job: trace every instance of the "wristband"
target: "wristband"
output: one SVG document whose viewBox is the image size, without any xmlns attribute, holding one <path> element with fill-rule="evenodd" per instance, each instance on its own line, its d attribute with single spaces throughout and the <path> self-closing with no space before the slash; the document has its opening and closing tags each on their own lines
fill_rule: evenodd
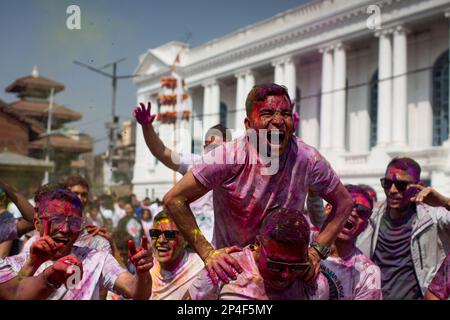
<svg viewBox="0 0 450 320">
<path fill-rule="evenodd" d="M 315 241 L 314 241 L 311 246 L 316 250 L 319 255 L 319 257 L 323 260 L 327 259 L 330 254 L 331 250 L 330 247 L 322 245 L 319 243 Z"/>
</svg>

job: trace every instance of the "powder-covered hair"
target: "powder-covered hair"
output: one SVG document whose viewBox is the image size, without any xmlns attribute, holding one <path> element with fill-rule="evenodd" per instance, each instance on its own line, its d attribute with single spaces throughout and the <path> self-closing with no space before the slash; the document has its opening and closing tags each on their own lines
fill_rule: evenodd
<svg viewBox="0 0 450 320">
<path fill-rule="evenodd" d="M 41 198 L 46 194 L 50 193 L 55 190 L 60 189 L 65 189 L 67 188 L 65 184 L 63 182 L 59 181 L 55 181 L 47 183 L 41 186 L 35 191 L 34 196 L 34 200 L 35 202 L 39 202 L 40 197 Z"/>
<path fill-rule="evenodd" d="M 38 208 L 39 217 L 45 211 L 49 202 L 55 200 L 59 200 L 63 201 L 68 202 L 75 208 L 79 211 L 80 215 L 82 215 L 82 204 L 80 200 L 76 194 L 66 189 L 57 189 L 48 193 L 42 194 L 38 200 L 39 202 L 39 210 Z"/>
<path fill-rule="evenodd" d="M 377 194 L 375 190 L 375 189 L 368 185 L 364 184 L 359 184 L 358 186 L 362 188 L 371 196 L 373 201 L 376 202 L 377 202 Z M 373 197 L 372 195 L 373 193 Z"/>
<path fill-rule="evenodd" d="M 291 105 L 293 105 L 291 101 L 290 97 L 288 93 L 288 89 L 284 86 L 273 83 L 264 83 L 266 84 L 255 85 L 248 94 L 245 103 L 247 116 L 250 116 L 252 112 L 254 103 L 258 101 L 265 101 L 268 96 L 285 96 Z"/>
<path fill-rule="evenodd" d="M 406 157 L 394 157 L 389 163 L 386 170 L 386 174 L 388 173 L 391 167 L 394 167 L 398 169 L 406 171 L 414 178 L 418 181 L 420 180 L 421 168 L 419 164 L 414 160 L 412 158 Z"/>
<path fill-rule="evenodd" d="M 356 193 L 361 195 L 369 202 L 371 210 L 372 208 L 373 210 L 373 199 L 367 191 L 362 186 L 358 185 L 347 184 L 345 187 L 350 194 L 352 193 Z"/>
<path fill-rule="evenodd" d="M 300 250 L 302 254 L 306 254 L 308 249 L 310 238 L 310 229 L 309 224 L 305 216 L 302 212 L 285 208 L 276 208 L 267 215 L 263 221 L 259 234 L 261 238 L 269 238 L 283 244 L 296 247 Z"/>
</svg>

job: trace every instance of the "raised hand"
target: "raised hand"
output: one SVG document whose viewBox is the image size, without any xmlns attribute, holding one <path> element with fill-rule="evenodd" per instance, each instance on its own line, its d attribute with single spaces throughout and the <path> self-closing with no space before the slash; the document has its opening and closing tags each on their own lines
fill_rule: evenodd
<svg viewBox="0 0 450 320">
<path fill-rule="evenodd" d="M 43 236 L 38 239 L 31 245 L 30 250 L 30 262 L 33 267 L 37 268 L 46 261 L 51 259 L 63 245 L 62 243 L 57 243 L 50 237 L 51 225 L 51 221 L 45 220 L 44 228 L 44 232 Z"/>
<path fill-rule="evenodd" d="M 128 256 L 130 260 L 136 268 L 137 274 L 147 273 L 153 266 L 153 259 L 151 251 L 148 250 L 148 240 L 146 236 L 142 237 L 141 245 L 137 251 L 136 246 L 133 240 L 129 240 L 128 245 Z"/>
<path fill-rule="evenodd" d="M 147 109 L 144 103 L 140 103 L 140 107 L 135 107 L 134 111 L 133 112 L 133 116 L 136 118 L 137 122 L 143 126 L 149 124 L 153 123 L 156 117 L 156 114 L 152 115 L 151 114 L 151 104 L 152 103 L 148 102 L 147 107 Z"/>
<path fill-rule="evenodd" d="M 450 199 L 441 194 L 434 189 L 430 187 L 425 187 L 421 185 L 417 184 L 412 184 L 407 187 L 410 188 L 415 188 L 420 191 L 414 196 L 410 198 L 411 202 L 419 203 L 423 203 L 429 205 L 433 207 L 444 207 L 448 208 L 449 206 Z"/>
<path fill-rule="evenodd" d="M 237 246 L 231 246 L 233 247 L 228 247 L 210 251 L 204 260 L 205 266 L 213 283 L 217 285 L 219 281 L 219 278 L 226 283 L 229 283 L 230 279 L 236 280 L 237 276 L 237 273 L 241 273 L 242 269 L 238 262 L 229 254 L 243 250 Z"/>
<path fill-rule="evenodd" d="M 104 238 L 110 242 L 111 242 L 112 238 L 112 233 L 107 230 L 106 228 L 102 227 L 98 227 L 94 225 L 87 225 L 86 228 L 87 232 L 93 237 L 97 235 L 98 235 Z"/>
<path fill-rule="evenodd" d="M 44 270 L 47 281 L 51 284 L 57 287 L 61 286 L 62 284 L 66 284 L 69 277 L 75 274 L 75 272 L 80 272 L 78 280 L 81 279 L 83 274 L 83 269 L 82 264 L 76 256 L 72 255 L 68 255 L 59 259 L 50 267 Z"/>
</svg>

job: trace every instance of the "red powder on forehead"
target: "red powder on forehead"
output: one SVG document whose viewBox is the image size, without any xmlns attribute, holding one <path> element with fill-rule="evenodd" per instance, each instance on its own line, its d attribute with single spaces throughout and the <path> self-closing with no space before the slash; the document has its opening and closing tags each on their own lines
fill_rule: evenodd
<svg viewBox="0 0 450 320">
<path fill-rule="evenodd" d="M 366 197 L 359 193 L 353 192 L 351 193 L 350 193 L 352 198 L 355 203 L 363 205 L 369 208 L 371 207 L 370 203 Z"/>
<path fill-rule="evenodd" d="M 70 202 L 57 199 L 56 199 L 49 201 L 44 201 L 46 202 L 40 204 L 39 210 L 40 216 L 48 216 L 54 214 L 61 214 L 69 216 L 70 215 L 77 215 L 81 216 L 81 208 L 79 208 L 70 203 Z"/>
</svg>

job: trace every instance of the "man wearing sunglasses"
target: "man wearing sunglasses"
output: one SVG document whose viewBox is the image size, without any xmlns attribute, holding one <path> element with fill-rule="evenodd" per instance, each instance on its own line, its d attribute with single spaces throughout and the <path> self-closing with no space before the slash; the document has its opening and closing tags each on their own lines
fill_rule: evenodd
<svg viewBox="0 0 450 320">
<path fill-rule="evenodd" d="M 386 196 L 386 200 L 371 217 L 368 227 L 358 238 L 357 245 L 381 269 L 381 284 L 384 299 L 422 299 L 433 277 L 444 259 L 450 248 L 450 200 L 431 188 L 425 188 L 420 180 L 421 169 L 418 163 L 412 159 L 404 157 L 391 160 L 387 167 L 385 175 L 380 181 Z"/>
<path fill-rule="evenodd" d="M 202 261 L 197 254 L 187 247 L 187 244 L 177 227 L 167 212 L 162 211 L 155 216 L 153 227 L 150 231 L 151 243 L 155 265 L 150 271 L 152 279 L 152 291 L 151 300 L 181 300 L 184 294 L 190 286 L 204 266 Z"/>
<path fill-rule="evenodd" d="M 46 287 L 42 288 L 33 287 L 26 290 L 35 290 L 41 293 L 37 298 L 56 300 L 99 300 L 99 292 L 101 287 L 133 299 L 148 299 L 151 293 L 151 279 L 149 271 L 153 265 L 151 253 L 147 248 L 147 239 L 143 237 L 141 246 L 137 251 L 133 242 L 129 243 L 129 258 L 136 267 L 136 275 L 131 274 L 121 267 L 115 258 L 107 252 L 97 250 L 87 247 L 79 247 L 74 245 L 82 228 L 82 207 L 79 198 L 73 193 L 64 189 L 58 189 L 39 198 L 39 209 L 35 216 L 35 226 L 41 236 L 33 243 L 29 251 L 6 259 L 0 270 L 0 281 L 9 281 L 17 276 L 43 276 Z"/>
<path fill-rule="evenodd" d="M 380 269 L 366 256 L 356 247 L 356 239 L 367 226 L 372 213 L 373 205 L 372 197 L 367 193 L 363 187 L 354 185 L 345 185 L 346 188 L 352 197 L 354 204 L 353 210 L 344 227 L 338 236 L 334 244 L 330 257 L 320 263 L 322 272 L 327 278 L 330 288 L 330 300 L 378 300 L 382 299 L 380 276 Z"/>
<path fill-rule="evenodd" d="M 307 273 L 311 266 L 308 253 L 310 234 L 309 224 L 303 212 L 282 208 L 278 208 L 269 213 L 264 220 L 255 244 L 247 246 L 242 251 L 231 254 L 242 267 L 244 271 L 238 275 L 237 279 L 226 283 L 221 281 L 216 286 L 209 277 L 207 269 L 204 269 L 189 290 L 187 297 L 196 300 L 268 300 L 325 300 L 329 298 L 328 284 L 326 278 L 320 273 L 314 281 L 307 283 L 303 280 L 303 276 Z"/>
</svg>

